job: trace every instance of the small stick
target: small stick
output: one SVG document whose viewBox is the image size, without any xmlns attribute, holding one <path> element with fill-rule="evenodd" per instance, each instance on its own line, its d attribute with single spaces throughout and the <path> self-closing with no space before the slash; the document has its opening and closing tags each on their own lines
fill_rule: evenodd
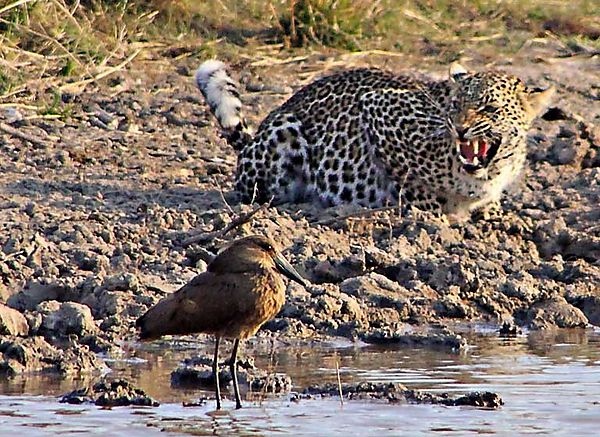
<svg viewBox="0 0 600 437">
<path fill-rule="evenodd" d="M 65 84 L 58 88 L 62 91 L 72 88 L 76 88 L 80 86 L 84 86 L 97 81 L 124 68 L 128 64 L 141 52 L 141 49 L 137 49 L 134 53 L 127 57 L 124 61 L 119 64 L 104 71 L 91 78 L 72 83 Z"/>
<path fill-rule="evenodd" d="M 184 247 L 195 243 L 211 241 L 211 240 L 222 237 L 234 229 L 250 221 L 254 215 L 255 215 L 259 212 L 264 210 L 270 206 L 271 201 L 258 206 L 249 212 L 241 215 L 235 219 L 221 230 L 207 233 L 204 233 L 190 237 L 183 241 L 182 244 Z"/>
<path fill-rule="evenodd" d="M 49 145 L 44 141 L 36 137 L 29 134 L 23 132 L 10 126 L 6 123 L 0 122 L 0 130 L 5 132 L 13 136 L 18 138 L 32 143 L 45 148 Z"/>
<path fill-rule="evenodd" d="M 253 204 L 255 201 L 257 194 L 257 183 L 255 183 L 253 187 L 253 192 L 250 204 Z"/>
<path fill-rule="evenodd" d="M 358 52 L 345 53 L 340 56 L 340 58 L 345 59 L 361 56 L 367 56 L 376 55 L 394 57 L 405 57 L 406 55 L 402 53 L 386 51 L 384 50 L 372 49 L 374 50 L 356 51 Z"/>
<path fill-rule="evenodd" d="M 344 403 L 342 388 L 340 375 L 338 357 L 336 353 L 335 365 L 336 367 L 336 372 L 338 387 L 339 394 L 340 396 L 340 401 L 342 407 Z"/>
<path fill-rule="evenodd" d="M 19 0 L 0 9 L 0 15 L 9 10 L 19 6 L 30 2 L 35 0 Z"/>
<path fill-rule="evenodd" d="M 259 60 L 250 63 L 250 66 L 255 67 L 263 66 L 267 66 L 281 65 L 300 62 L 308 59 L 308 56 L 301 55 L 299 56 L 290 57 L 283 59 L 279 59 L 266 56 Z"/>
<path fill-rule="evenodd" d="M 78 29 L 79 33 L 82 33 L 82 29 L 78 22 L 74 17 L 71 12 L 67 9 L 65 5 L 61 4 L 62 3 L 57 0 L 51 0 L 62 12 L 66 14 L 68 18 L 75 26 Z"/>
<path fill-rule="evenodd" d="M 214 178 L 214 181 L 218 188 L 219 193 L 222 201 L 226 207 L 228 211 L 232 214 L 234 214 L 234 210 L 233 209 L 229 204 L 225 198 L 224 193 L 221 186 L 218 181 L 217 178 Z"/>
<path fill-rule="evenodd" d="M 36 106 L 26 104 L 18 103 L 14 102 L 16 103 L 0 103 L 0 108 L 13 108 L 11 107 L 17 108 L 33 110 L 40 110 L 40 108 Z"/>
</svg>

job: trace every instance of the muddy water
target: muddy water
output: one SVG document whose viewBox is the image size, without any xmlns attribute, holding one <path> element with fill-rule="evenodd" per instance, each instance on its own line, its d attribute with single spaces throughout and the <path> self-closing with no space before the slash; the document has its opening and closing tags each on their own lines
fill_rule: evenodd
<svg viewBox="0 0 600 437">
<path fill-rule="evenodd" d="M 337 399 L 290 401 L 289 396 L 272 397 L 264 400 L 247 401 L 244 409 L 235 412 L 232 401 L 225 401 L 225 410 L 216 414 L 212 400 L 200 407 L 183 407 L 181 402 L 211 395 L 210 391 L 186 391 L 170 388 L 169 374 L 179 360 L 195 353 L 191 344 L 179 343 L 160 348 L 144 347 L 134 349 L 120 360 L 110 363 L 115 376 L 125 376 L 162 402 L 160 408 L 128 408 L 101 409 L 93 406 L 71 406 L 58 403 L 55 396 L 93 381 L 29 377 L 0 382 L 0 435 L 32 436 L 62 434 L 81 434 L 142 436 L 175 434 L 208 435 L 266 435 L 281 434 L 304 435 L 480 435 L 596 435 L 600 424 L 600 332 L 578 330 L 553 333 L 534 333 L 514 339 L 499 339 L 494 334 L 469 336 L 470 351 L 460 354 L 420 349 L 398 348 L 360 347 L 339 344 L 326 347 L 279 347 L 275 350 L 267 346 L 252 348 L 258 366 L 289 374 L 298 387 L 312 383 L 335 380 L 335 361 L 339 359 L 342 380 L 346 382 L 362 380 L 401 382 L 410 388 L 432 391 L 460 393 L 476 390 L 493 390 L 503 397 L 506 405 L 498 411 L 425 405 L 390 405 L 373 402 L 346 402 L 342 407 Z M 204 344 L 201 352 L 210 352 L 210 344 Z"/>
</svg>

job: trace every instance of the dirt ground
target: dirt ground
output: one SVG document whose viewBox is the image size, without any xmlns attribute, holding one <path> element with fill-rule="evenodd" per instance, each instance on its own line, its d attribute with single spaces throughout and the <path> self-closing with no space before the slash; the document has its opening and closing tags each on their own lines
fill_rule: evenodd
<svg viewBox="0 0 600 437">
<path fill-rule="evenodd" d="M 258 334 L 311 341 L 339 336 L 374 343 L 424 344 L 461 349 L 466 342 L 451 329 L 455 323 L 488 322 L 509 333 L 521 327 L 535 329 L 583 327 L 600 324 L 600 101 L 598 55 L 562 57 L 558 47 L 531 44 L 513 57 L 490 64 L 484 57 L 464 60 L 472 70 L 495 68 L 515 74 L 534 86 L 554 85 L 558 91 L 551 109 L 535 122 L 529 137 L 529 157 L 525 175 L 503 199 L 501 217 L 455 224 L 419 214 L 401 218 L 396 211 L 373 212 L 345 207 L 322 209 L 310 204 L 286 205 L 259 212 L 252 221 L 219 238 L 212 234 L 254 207 L 238 205 L 232 187 L 236 153 L 221 139 L 214 120 L 191 78 L 200 60 L 192 57 L 171 58 L 169 51 L 141 57 L 124 70 L 86 88 L 82 93 L 63 94 L 62 99 L 71 114 L 67 119 L 33 118 L 25 107 L 0 107 L 0 123 L 31 137 L 29 142 L 5 129 L 0 132 L 0 226 L 0 302 L 1 354 L 0 371 L 12 374 L 36 369 L 70 373 L 103 365 L 93 352 L 117 353 L 124 340 L 135 338 L 134 321 L 152 304 L 206 268 L 206 251 L 213 252 L 224 242 L 252 232 L 271 236 L 285 249 L 285 255 L 314 285 L 306 289 L 290 283 L 287 302 L 279 315 Z M 329 71 L 351 66 L 372 65 L 396 71 L 417 70 L 434 75 L 445 75 L 442 65 L 422 66 L 420 60 L 374 53 L 346 54 L 312 52 L 291 58 L 242 57 L 230 70 L 242 82 L 247 114 L 254 125 L 298 88 Z"/>
</svg>

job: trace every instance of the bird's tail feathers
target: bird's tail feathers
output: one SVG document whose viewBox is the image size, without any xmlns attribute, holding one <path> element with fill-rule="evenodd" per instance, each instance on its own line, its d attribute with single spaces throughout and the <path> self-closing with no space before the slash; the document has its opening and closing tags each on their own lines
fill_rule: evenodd
<svg viewBox="0 0 600 437">
<path fill-rule="evenodd" d="M 137 319 L 136 326 L 139 330 L 140 338 L 144 340 L 150 340 L 158 338 L 164 335 L 178 334 L 176 324 L 174 324 L 177 310 L 177 303 L 174 294 L 163 299 L 156 305 L 148 310 L 144 315 Z"/>
</svg>

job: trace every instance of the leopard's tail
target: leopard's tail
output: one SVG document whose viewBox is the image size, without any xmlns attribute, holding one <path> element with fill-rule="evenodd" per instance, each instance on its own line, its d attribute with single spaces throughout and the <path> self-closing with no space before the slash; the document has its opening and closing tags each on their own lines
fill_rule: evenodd
<svg viewBox="0 0 600 437">
<path fill-rule="evenodd" d="M 226 70 L 226 66 L 223 62 L 216 60 L 207 60 L 200 65 L 195 75 L 195 80 L 198 87 L 207 101 L 211 111 L 215 116 L 223 130 L 224 136 L 233 148 L 238 151 L 252 140 L 252 135 L 247 125 L 242 113 L 242 103 L 240 99 L 240 94 L 238 90 L 238 85 L 228 74 Z"/>
</svg>

